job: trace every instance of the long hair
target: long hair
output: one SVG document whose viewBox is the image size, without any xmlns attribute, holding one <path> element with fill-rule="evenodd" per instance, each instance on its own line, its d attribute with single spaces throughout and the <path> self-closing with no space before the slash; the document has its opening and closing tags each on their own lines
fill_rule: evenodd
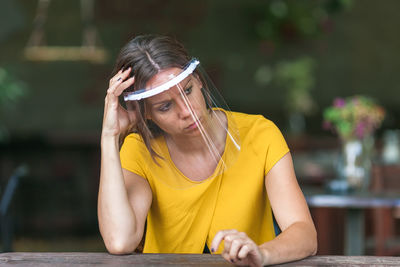
<svg viewBox="0 0 400 267">
<path fill-rule="evenodd" d="M 136 91 L 144 88 L 149 80 L 155 75 L 161 71 L 170 68 L 184 68 L 190 59 L 186 50 L 182 44 L 172 37 L 156 35 L 142 35 L 134 38 L 127 43 L 121 50 L 117 58 L 112 77 L 121 69 L 125 70 L 131 67 L 131 76 L 135 75 L 135 80 L 134 85 L 124 91 Z M 121 141 L 131 132 L 136 131 L 142 138 L 154 161 L 156 156 L 160 157 L 153 149 L 151 145 L 151 139 L 156 137 L 163 133 L 157 125 L 146 119 L 146 106 L 144 100 L 138 100 L 133 108 L 136 113 L 137 123 L 134 128 L 131 127 L 127 132 L 121 135 Z"/>
</svg>

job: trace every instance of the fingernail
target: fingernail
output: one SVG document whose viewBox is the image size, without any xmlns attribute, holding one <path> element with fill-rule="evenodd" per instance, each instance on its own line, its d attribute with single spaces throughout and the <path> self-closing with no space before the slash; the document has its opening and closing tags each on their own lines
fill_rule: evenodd
<svg viewBox="0 0 400 267">
<path fill-rule="evenodd" d="M 118 81 L 122 80 L 121 79 L 121 77 L 116 80 Z"/>
</svg>

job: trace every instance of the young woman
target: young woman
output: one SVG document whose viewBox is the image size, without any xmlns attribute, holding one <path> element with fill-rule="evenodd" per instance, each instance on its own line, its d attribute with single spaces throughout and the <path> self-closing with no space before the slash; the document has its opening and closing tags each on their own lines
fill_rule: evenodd
<svg viewBox="0 0 400 267">
<path fill-rule="evenodd" d="M 100 230 L 108 252 L 115 254 L 133 253 L 145 234 L 144 253 L 201 253 L 208 250 L 221 254 L 225 259 L 238 265 L 260 266 L 296 260 L 315 254 L 317 249 L 316 232 L 306 203 L 296 179 L 289 150 L 279 129 L 270 121 L 259 115 L 251 115 L 230 111 L 226 108 L 215 107 L 213 88 L 206 75 L 199 67 L 199 61 L 191 59 L 182 45 L 171 37 L 147 35 L 134 38 L 121 51 L 106 95 L 101 142 L 101 167 L 98 203 L 98 215 Z M 282 232 L 276 236 L 274 229 L 274 216 Z M 119 99 L 123 95 L 127 110 L 120 105 Z"/>
</svg>

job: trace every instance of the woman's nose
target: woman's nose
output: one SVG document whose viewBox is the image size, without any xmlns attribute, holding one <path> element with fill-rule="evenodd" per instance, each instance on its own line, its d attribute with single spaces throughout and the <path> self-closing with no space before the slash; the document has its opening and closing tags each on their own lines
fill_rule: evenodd
<svg viewBox="0 0 400 267">
<path fill-rule="evenodd" d="M 189 103 L 186 103 L 182 98 L 179 102 L 178 106 L 179 110 L 179 115 L 181 118 L 185 118 L 191 116 L 192 111 L 191 110 Z"/>
</svg>

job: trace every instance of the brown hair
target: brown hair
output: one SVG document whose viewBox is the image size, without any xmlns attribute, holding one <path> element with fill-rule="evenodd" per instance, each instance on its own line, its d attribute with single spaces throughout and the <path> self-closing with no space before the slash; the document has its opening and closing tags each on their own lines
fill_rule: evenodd
<svg viewBox="0 0 400 267">
<path fill-rule="evenodd" d="M 131 75 L 135 75 L 135 81 L 133 86 L 125 91 L 134 91 L 145 88 L 146 84 L 151 78 L 162 70 L 173 67 L 184 68 L 190 59 L 186 50 L 182 44 L 172 37 L 156 35 L 141 35 L 134 38 L 127 43 L 121 50 L 117 59 L 113 72 L 113 76 L 121 69 L 132 68 Z M 144 100 L 136 101 L 134 109 L 138 119 L 135 131 L 141 136 L 153 159 L 156 156 L 160 157 L 153 149 L 151 145 L 151 139 L 160 135 L 162 131 L 159 127 L 150 121 L 146 120 L 146 108 Z M 128 134 L 134 131 L 131 127 L 122 137 L 123 138 Z"/>
</svg>

